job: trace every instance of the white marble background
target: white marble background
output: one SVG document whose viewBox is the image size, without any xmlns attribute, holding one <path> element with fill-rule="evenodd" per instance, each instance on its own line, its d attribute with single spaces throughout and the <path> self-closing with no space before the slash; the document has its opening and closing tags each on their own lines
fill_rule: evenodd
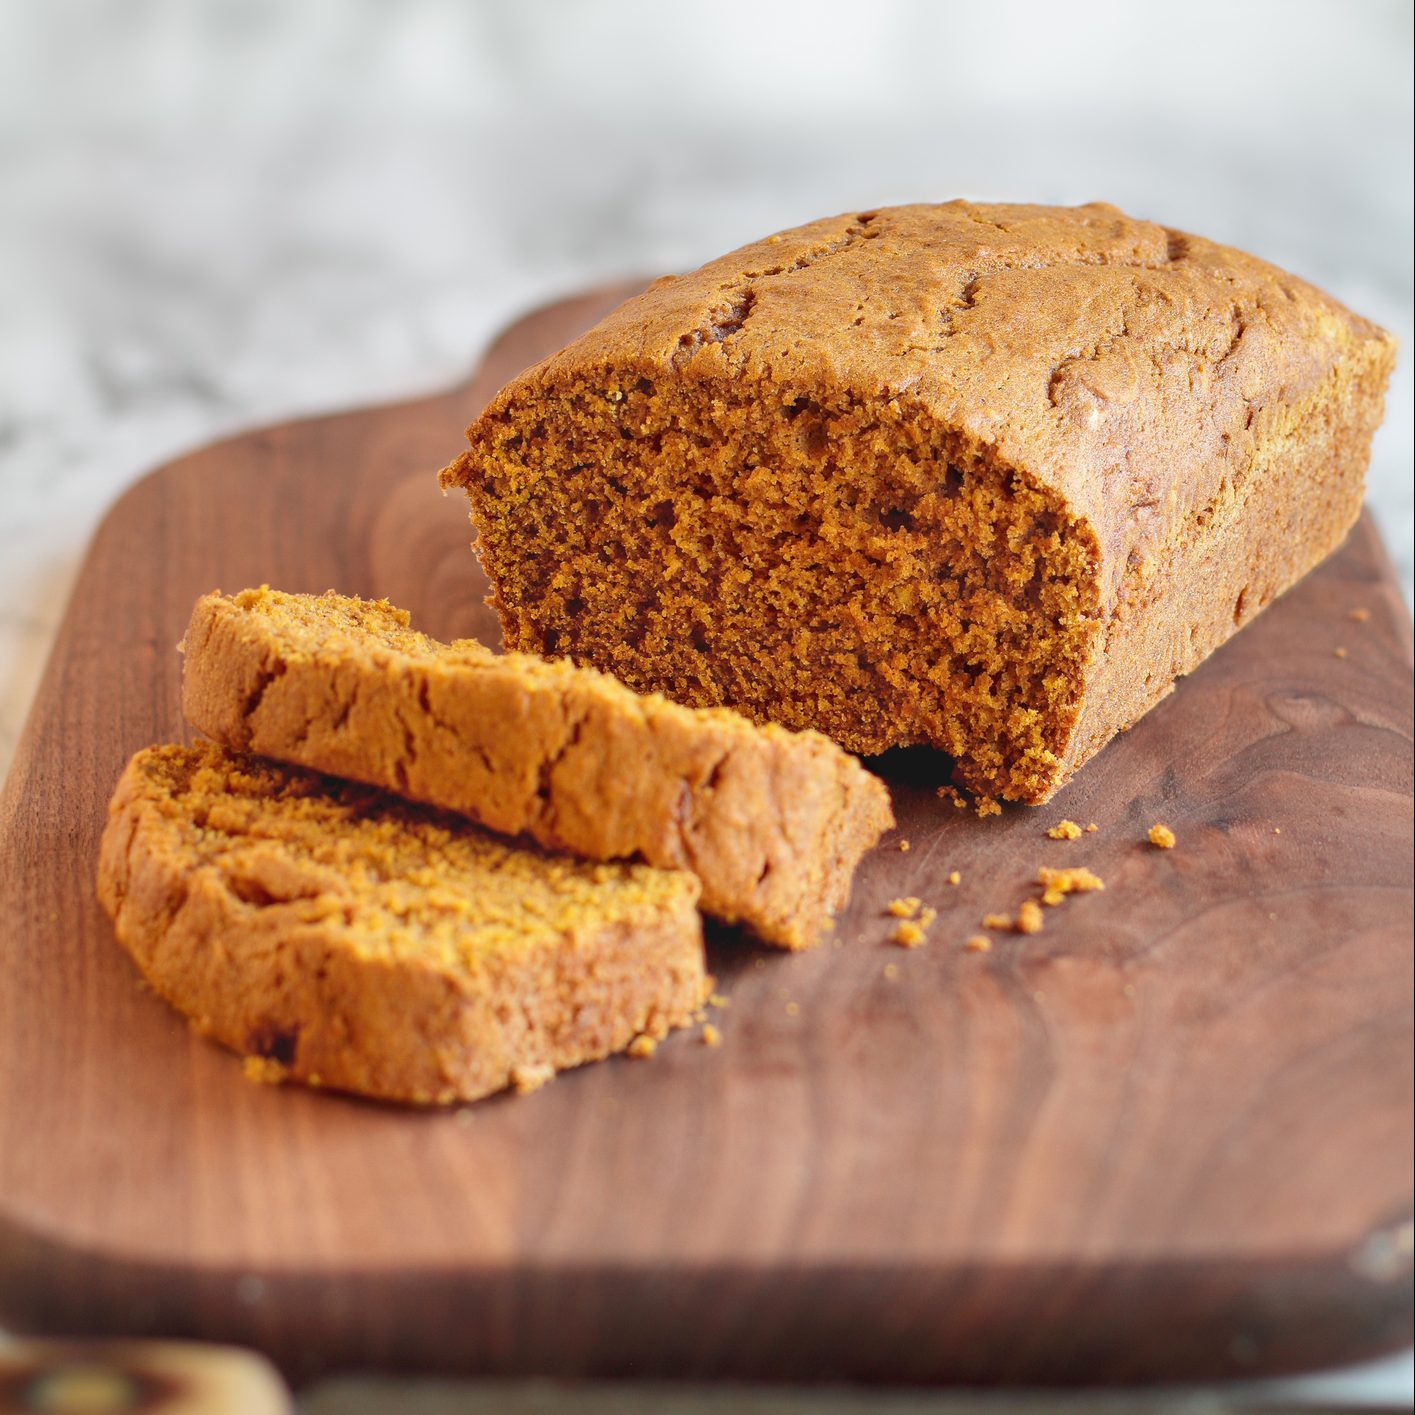
<svg viewBox="0 0 1415 1415">
<path fill-rule="evenodd" d="M 0 0 L 0 773 L 8 762 L 86 540 L 108 502 L 152 465 L 223 433 L 300 413 L 418 393 L 458 379 L 497 326 L 528 305 L 610 276 L 688 267 L 770 229 L 850 207 L 960 195 L 1065 202 L 1104 197 L 1138 213 L 1250 248 L 1315 281 L 1400 335 L 1405 351 L 1372 467 L 1371 501 L 1411 594 L 1412 29 L 1410 0 L 1189 0 L 1182 6 L 1110 0 L 1063 6 L 1040 0 L 692 0 L 209 0 Z M 1398 1361 L 1368 1391 L 1409 1395 L 1409 1362 Z"/>
</svg>

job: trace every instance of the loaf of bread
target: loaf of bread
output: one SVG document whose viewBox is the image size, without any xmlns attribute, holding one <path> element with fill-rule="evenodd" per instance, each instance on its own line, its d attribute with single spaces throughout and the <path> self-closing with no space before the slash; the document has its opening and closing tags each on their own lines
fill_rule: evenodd
<svg viewBox="0 0 1415 1415">
<path fill-rule="evenodd" d="M 374 791 L 204 745 L 155 747 L 138 753 L 119 781 L 101 844 L 98 889 L 119 938 L 153 988 L 203 1032 L 247 1057 L 251 1071 L 391 1100 L 436 1103 L 480 1097 L 508 1086 L 530 1089 L 557 1071 L 608 1055 L 690 1021 L 708 991 L 694 876 L 639 865 L 583 863 L 499 840 L 455 817 L 400 803 Z"/>
<path fill-rule="evenodd" d="M 594 859 L 638 857 L 660 867 L 689 869 L 701 880 L 703 910 L 728 921 L 745 923 L 767 942 L 794 949 L 815 942 L 847 895 L 857 861 L 893 821 L 887 788 L 822 734 L 755 726 L 732 711 L 689 711 L 658 696 L 642 697 L 597 671 L 515 654 L 502 656 L 471 640 L 445 645 L 411 629 L 408 614 L 389 605 L 336 595 L 293 595 L 264 588 L 198 600 L 185 639 L 183 707 L 192 724 L 228 748 L 258 753 L 397 791 L 400 795 L 465 814 L 492 829 Z"/>
<path fill-rule="evenodd" d="M 758 720 L 820 730 L 855 752 L 923 743 L 953 755 L 960 785 L 1035 804 L 1339 543 L 1359 511 L 1365 467 L 1395 352 L 1391 338 L 1314 288 L 1248 255 L 1095 205 L 1072 209 L 951 203 L 848 214 L 775 235 L 678 278 L 663 278 L 567 348 L 511 382 L 469 429 L 470 447 L 441 477 L 466 490 L 508 648 L 581 660 L 687 705 L 727 704 Z"/>
</svg>

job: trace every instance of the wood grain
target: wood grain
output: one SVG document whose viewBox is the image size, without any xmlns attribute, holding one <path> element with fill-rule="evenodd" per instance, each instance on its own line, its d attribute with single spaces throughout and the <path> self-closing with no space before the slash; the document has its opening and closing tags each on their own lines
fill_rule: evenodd
<svg viewBox="0 0 1415 1415">
<path fill-rule="evenodd" d="M 867 860 L 833 946 L 792 958 L 717 934 L 711 960 L 730 999 L 718 1050 L 680 1034 L 648 1062 L 614 1061 L 567 1076 L 533 1096 L 429 1115 L 246 1083 L 236 1060 L 197 1039 L 138 983 L 93 897 L 94 856 L 106 800 L 124 760 L 142 744 L 182 738 L 175 645 L 198 593 L 255 584 L 389 596 L 433 634 L 494 636 L 460 498 L 440 498 L 432 477 L 481 403 L 518 368 L 579 332 L 624 291 L 551 306 L 509 330 L 470 385 L 438 398 L 254 432 L 180 460 L 138 483 L 108 514 L 82 572 L 0 805 L 0 1319 L 34 1332 L 204 1337 L 259 1346 L 300 1379 L 339 1366 L 538 1373 L 908 1381 L 1136 1380 L 1298 1369 L 1368 1356 L 1411 1340 L 1411 631 L 1370 524 L 1091 764 L 1051 806 L 981 821 L 935 797 L 940 763 L 917 753 L 886 761 L 902 829 Z M 985 912 L 1016 907 L 1041 863 L 1091 865 L 1108 888 L 1048 912 L 1045 931 L 975 955 L 961 946 Z M 924 949 L 892 947 L 883 902 L 916 893 L 941 912 Z M 1066 815 L 1100 829 L 1072 844 L 1047 840 L 1043 828 Z M 1179 848 L 1160 853 L 1143 840 L 1155 819 L 1174 827 Z"/>
</svg>

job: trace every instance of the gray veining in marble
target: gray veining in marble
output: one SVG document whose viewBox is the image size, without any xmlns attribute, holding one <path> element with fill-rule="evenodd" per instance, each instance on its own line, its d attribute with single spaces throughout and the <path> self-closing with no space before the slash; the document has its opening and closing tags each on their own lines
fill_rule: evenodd
<svg viewBox="0 0 1415 1415">
<path fill-rule="evenodd" d="M 1133 211 L 1252 249 L 1313 280 L 1398 334 L 1405 349 L 1372 465 L 1370 500 L 1411 595 L 1412 340 L 1411 11 L 1407 0 L 1190 0 L 1183 8 L 1096 0 L 1082 8 L 1021 0 L 756 0 L 673 6 L 654 0 L 405 0 L 96 0 L 0 0 L 0 773 L 8 762 L 84 546 L 107 503 L 152 465 L 218 436 L 296 414 L 415 394 L 457 380 L 498 326 L 529 305 L 607 277 L 685 268 L 768 230 L 849 207 L 962 195 L 1052 202 L 1106 197 Z"/>
</svg>

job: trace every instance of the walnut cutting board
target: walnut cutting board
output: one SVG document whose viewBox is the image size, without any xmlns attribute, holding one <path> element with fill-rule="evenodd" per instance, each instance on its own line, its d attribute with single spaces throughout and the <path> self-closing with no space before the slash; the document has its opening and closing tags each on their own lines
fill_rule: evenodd
<svg viewBox="0 0 1415 1415">
<path fill-rule="evenodd" d="M 196 1336 L 263 1347 L 299 1379 L 339 1365 L 526 1373 L 910 1381 L 1135 1380 L 1268 1372 L 1351 1360 L 1398 1347 L 1411 1337 L 1412 635 L 1389 568 L 1370 525 L 1092 763 L 1052 806 L 981 821 L 937 798 L 938 762 L 921 753 L 888 763 L 902 829 L 866 861 L 833 945 L 793 958 L 717 935 L 711 963 L 729 997 L 717 1050 L 680 1033 L 647 1062 L 615 1060 L 568 1075 L 532 1097 L 416 1114 L 327 1095 L 260 1087 L 140 987 L 95 901 L 91 879 L 105 803 L 124 760 L 143 744 L 182 737 L 175 646 L 197 593 L 256 584 L 390 596 L 433 634 L 495 637 L 461 499 L 439 497 L 432 473 L 459 448 L 461 428 L 505 378 L 582 330 L 624 292 L 606 291 L 544 309 L 508 330 L 470 385 L 425 401 L 258 431 L 184 458 L 138 483 L 108 514 L 80 578 L 0 805 L 0 1323 L 35 1332 Z M 976 955 L 961 947 L 984 913 L 1016 907 L 1040 863 L 1091 865 L 1108 888 L 1048 912 L 1045 931 Z M 927 948 L 891 946 L 884 902 L 907 893 L 940 909 Z M 1100 829 L 1070 844 L 1042 834 L 1065 815 Z M 1143 843 L 1156 819 L 1180 837 L 1167 854 Z"/>
</svg>

